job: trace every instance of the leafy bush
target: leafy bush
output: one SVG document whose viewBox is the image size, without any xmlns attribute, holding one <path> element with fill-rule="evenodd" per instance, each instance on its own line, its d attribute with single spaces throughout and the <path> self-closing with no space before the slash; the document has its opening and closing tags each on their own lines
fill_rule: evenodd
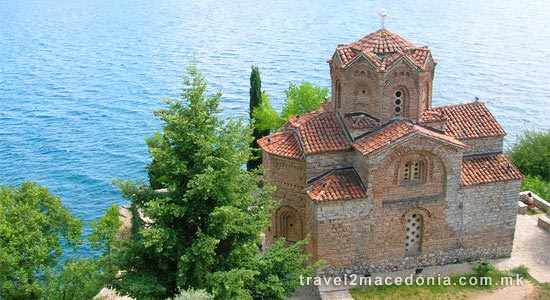
<svg viewBox="0 0 550 300">
<path fill-rule="evenodd" d="M 212 300 L 214 299 L 213 295 L 210 294 L 203 290 L 195 290 L 191 289 L 189 290 L 181 291 L 179 295 L 172 299 L 175 300 Z"/>
<path fill-rule="evenodd" d="M 255 127 L 259 130 L 268 130 L 272 132 L 278 131 L 290 117 L 304 114 L 312 112 L 320 108 L 321 104 L 328 98 L 328 88 L 323 88 L 315 86 L 308 82 L 304 81 L 299 85 L 290 83 L 286 91 L 285 89 L 286 98 L 280 114 L 272 107 L 266 94 L 262 94 L 262 100 L 260 105 L 253 110 L 252 115 L 255 120 Z"/>
<path fill-rule="evenodd" d="M 487 260 L 483 260 L 483 261 L 478 263 L 474 263 L 472 267 L 475 272 L 475 275 L 478 277 L 484 277 L 488 275 L 494 268 Z"/>
<path fill-rule="evenodd" d="M 545 181 L 540 178 L 540 177 L 528 175 L 525 175 L 525 176 L 522 183 L 521 190 L 524 191 L 531 191 L 538 195 L 546 200 L 550 200 L 550 182 Z"/>
<path fill-rule="evenodd" d="M 264 131 L 273 131 L 281 127 L 285 121 L 285 120 L 280 117 L 272 106 L 268 97 L 266 93 L 262 93 L 262 101 L 253 111 L 252 115 L 255 120 L 255 126 L 257 130 Z"/>
<path fill-rule="evenodd" d="M 281 117 L 286 120 L 293 116 L 308 113 L 313 111 L 319 109 L 321 104 L 328 98 L 328 88 L 322 88 L 315 86 L 308 82 L 304 81 L 298 86 L 290 82 L 288 89 L 285 91 L 286 99 L 281 112 Z"/>
<path fill-rule="evenodd" d="M 528 269 L 526 266 L 522 265 L 520 266 L 515 268 L 510 271 L 514 274 L 517 274 L 523 278 L 529 278 L 530 276 L 529 272 L 528 274 Z"/>
<path fill-rule="evenodd" d="M 507 151 L 508 156 L 524 175 L 538 176 L 545 181 L 550 181 L 550 131 L 544 132 L 539 132 L 526 130 L 524 133 L 517 138 L 518 142 Z"/>
</svg>

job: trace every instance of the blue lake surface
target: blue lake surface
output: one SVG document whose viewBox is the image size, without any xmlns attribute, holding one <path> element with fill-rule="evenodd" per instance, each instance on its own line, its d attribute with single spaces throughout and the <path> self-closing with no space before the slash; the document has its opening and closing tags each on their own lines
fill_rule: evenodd
<svg viewBox="0 0 550 300">
<path fill-rule="evenodd" d="M 145 166 L 149 159 L 144 139 L 158 129 L 160 124 L 151 111 L 163 106 L 162 97 L 177 98 L 185 68 L 193 58 L 206 76 L 212 92 L 222 89 L 223 117 L 247 117 L 250 65 L 259 65 L 264 90 L 268 93 L 275 107 L 280 108 L 289 82 L 298 83 L 303 80 L 325 87 L 331 87 L 327 61 L 339 43 L 350 43 L 380 28 L 379 9 L 387 8 L 386 28 L 418 45 L 428 45 L 437 63 L 433 92 L 434 106 L 472 101 L 476 96 L 484 101 L 507 132 L 506 144 L 510 146 L 524 129 L 550 130 L 550 4 L 548 0 L 426 1 L 261 1 L 240 0 L 231 1 L 53 0 L 0 0 L 0 184 L 17 185 L 26 179 L 48 186 L 73 212 L 87 222 L 101 216 L 110 202 L 125 203 L 116 187 L 110 183 L 113 178 L 146 179 Z M 91 255 L 91 251 L 84 245 L 78 255 Z"/>
</svg>

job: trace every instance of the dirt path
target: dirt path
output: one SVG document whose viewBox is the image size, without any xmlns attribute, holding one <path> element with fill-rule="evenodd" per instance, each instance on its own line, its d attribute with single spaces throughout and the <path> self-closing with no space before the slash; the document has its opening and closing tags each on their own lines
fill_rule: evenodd
<svg viewBox="0 0 550 300">
<path fill-rule="evenodd" d="M 524 281 L 524 285 L 514 285 L 508 286 L 504 288 L 495 290 L 487 291 L 476 292 L 469 295 L 468 298 L 470 300 L 523 300 L 529 299 L 529 295 L 530 295 L 534 292 L 536 288 L 533 284 L 528 281 Z"/>
</svg>

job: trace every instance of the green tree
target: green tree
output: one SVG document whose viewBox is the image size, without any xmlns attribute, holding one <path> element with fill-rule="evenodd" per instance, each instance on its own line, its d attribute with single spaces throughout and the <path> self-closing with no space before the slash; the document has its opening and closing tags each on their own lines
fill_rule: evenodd
<svg viewBox="0 0 550 300">
<path fill-rule="evenodd" d="M 550 181 L 550 130 L 546 132 L 539 132 L 526 130 L 523 134 L 517 137 L 517 143 L 512 146 L 507 152 L 508 156 L 524 175 L 538 176 L 545 181 Z"/>
<path fill-rule="evenodd" d="M 261 90 L 261 80 L 259 70 L 257 66 L 252 66 L 252 69 L 250 77 L 250 94 L 249 111 L 250 123 L 254 124 L 253 118 L 254 110 L 258 107 L 262 105 L 263 97 Z M 257 140 L 267 135 L 271 132 L 267 129 L 261 129 L 257 126 L 254 126 L 252 134 L 254 138 L 251 145 L 252 151 L 254 151 L 255 156 L 251 157 L 247 162 L 247 170 L 251 171 L 255 169 L 261 165 L 261 154 Z"/>
<path fill-rule="evenodd" d="M 281 114 L 278 114 L 269 101 L 266 96 L 260 105 L 254 109 L 252 114 L 255 120 L 256 127 L 263 130 L 274 132 L 280 129 L 289 118 L 298 115 L 309 113 L 320 108 L 321 104 L 328 98 L 328 88 L 322 88 L 315 86 L 308 82 L 304 81 L 298 86 L 292 83 L 289 83 L 289 87 L 285 91 L 286 98 L 282 108 Z"/>
<path fill-rule="evenodd" d="M 142 227 L 133 235 L 125 249 L 120 255 L 121 269 L 126 270 L 116 282 L 117 290 L 138 300 L 153 299 L 165 299 L 190 288 L 203 289 L 213 293 L 216 299 L 265 299 L 253 298 L 256 278 L 265 278 L 273 268 L 260 268 L 260 264 L 270 264 L 262 257 L 272 257 L 267 254 L 260 258 L 258 245 L 261 241 L 261 233 L 270 225 L 269 218 L 276 203 L 268 198 L 273 189 L 265 184 L 258 188 L 256 172 L 247 172 L 241 167 L 250 159 L 251 128 L 244 126 L 242 120 L 218 119 L 220 91 L 211 97 L 205 96 L 207 85 L 201 74 L 193 64 L 187 69 L 180 101 L 165 100 L 167 107 L 154 112 L 163 121 L 162 132 L 156 132 L 147 142 L 152 160 L 148 167 L 151 185 L 119 180 L 119 185 L 125 196 L 142 209 L 154 222 L 146 227 Z M 287 274 L 278 280 L 270 276 L 271 284 L 289 293 L 287 280 L 296 280 L 300 274 L 308 274 L 312 270 L 299 268 L 299 273 Z M 302 266 L 305 256 L 287 252 L 284 261 L 290 266 Z M 161 192 L 154 191 L 156 187 L 166 188 Z M 275 247 L 273 251 L 281 250 Z"/>
<path fill-rule="evenodd" d="M 319 109 L 321 104 L 328 98 L 328 88 L 322 88 L 315 86 L 308 82 L 304 81 L 298 86 L 290 82 L 288 89 L 285 91 L 286 99 L 281 112 L 281 116 L 285 121 L 294 116 L 308 113 L 313 111 Z"/>
<path fill-rule="evenodd" d="M 307 239 L 289 246 L 284 239 L 280 239 L 273 245 L 269 249 L 256 265 L 256 269 L 259 274 L 255 276 L 252 283 L 253 299 L 269 300 L 274 299 L 284 299 L 289 296 L 289 291 L 295 291 L 300 285 L 299 276 L 312 276 L 316 268 L 320 266 L 324 262 L 319 262 L 305 269 L 299 264 L 288 263 L 288 258 L 293 258 L 299 261 L 307 261 L 308 257 L 303 251 L 309 238 Z"/>
<path fill-rule="evenodd" d="M 253 117 L 255 121 L 254 126 L 259 130 L 268 132 L 275 131 L 283 125 L 284 121 L 278 114 L 272 106 L 269 98 L 266 93 L 262 93 L 262 101 L 260 105 L 254 109 L 253 113 Z"/>
<path fill-rule="evenodd" d="M 521 190 L 524 191 L 531 191 L 538 195 L 539 196 L 547 200 L 550 200 L 550 183 L 549 181 L 545 181 L 539 177 L 537 176 L 525 175 L 525 176 L 522 182 Z"/>
<path fill-rule="evenodd" d="M 43 298 L 49 300 L 81 300 L 86 299 L 90 300 L 94 298 L 104 286 L 104 281 L 103 276 L 100 271 L 100 265 L 96 259 L 91 258 L 81 259 L 70 259 L 66 261 L 58 275 L 52 278 L 48 285 L 47 292 L 44 293 Z"/>
<path fill-rule="evenodd" d="M 66 244 L 74 249 L 81 242 L 82 224 L 81 220 L 74 217 L 65 206 L 63 206 L 59 198 L 49 193 L 47 188 L 39 186 L 34 182 L 24 181 L 19 188 L 12 186 L 0 186 L 0 299 L 42 299 L 47 285 L 54 275 L 53 269 L 56 265 L 62 252 L 62 238 Z"/>
<path fill-rule="evenodd" d="M 98 261 L 98 264 L 102 271 L 101 274 L 105 283 L 110 283 L 115 277 L 119 269 L 117 267 L 115 261 L 116 252 L 121 250 L 122 246 L 121 228 L 122 224 L 119 215 L 119 207 L 115 204 L 111 204 L 106 210 L 106 214 L 99 219 L 100 220 L 90 222 L 90 226 L 92 227 L 92 232 L 88 239 L 93 249 L 104 251 Z"/>
<path fill-rule="evenodd" d="M 525 191 L 529 190 L 546 199 L 550 199 L 550 130 L 546 132 L 539 132 L 526 130 L 523 134 L 517 137 L 517 143 L 507 150 L 506 154 L 524 175 L 521 189 Z"/>
</svg>

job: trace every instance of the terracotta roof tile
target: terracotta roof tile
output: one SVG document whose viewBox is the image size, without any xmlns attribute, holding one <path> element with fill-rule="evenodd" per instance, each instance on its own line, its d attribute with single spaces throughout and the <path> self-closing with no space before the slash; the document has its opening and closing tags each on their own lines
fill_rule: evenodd
<svg viewBox="0 0 550 300">
<path fill-rule="evenodd" d="M 506 133 L 499 124 L 487 108 L 484 103 L 480 101 L 470 103 L 436 107 L 424 112 L 420 119 L 420 123 L 428 124 L 434 122 L 440 122 L 442 117 L 446 118 L 445 123 L 445 134 L 460 139 L 467 139 L 489 137 L 501 137 L 506 135 Z"/>
<path fill-rule="evenodd" d="M 350 148 L 350 144 L 345 135 L 336 116 L 335 112 L 321 108 L 318 110 L 311 113 L 290 118 L 285 127 L 290 126 L 294 128 L 299 134 L 301 143 L 306 154 L 331 151 L 338 151 L 348 149 Z"/>
<path fill-rule="evenodd" d="M 367 196 L 366 191 L 359 177 L 353 168 L 348 169 L 334 170 L 329 172 L 328 174 L 316 180 L 307 186 L 307 193 L 310 198 L 316 202 L 333 201 L 362 198 L 366 198 Z"/>
<path fill-rule="evenodd" d="M 495 182 L 515 180 L 521 180 L 523 177 L 521 173 L 505 155 L 501 154 L 496 155 L 464 159 L 462 165 L 462 171 L 461 184 L 464 186 L 468 186 Z"/>
<path fill-rule="evenodd" d="M 304 154 L 299 145 L 295 135 L 292 131 L 282 131 L 270 135 L 258 140 L 259 146 L 266 152 L 270 154 L 282 157 L 302 160 L 304 158 Z"/>
<path fill-rule="evenodd" d="M 359 129 L 368 129 L 377 127 L 380 123 L 375 119 L 371 117 L 364 114 L 359 114 L 361 115 L 349 116 L 344 117 L 344 121 L 348 127 L 348 128 Z"/>
<path fill-rule="evenodd" d="M 338 45 L 337 52 L 345 67 L 362 56 L 368 60 L 381 71 L 385 71 L 395 62 L 400 58 L 404 57 L 409 60 L 412 64 L 421 69 L 425 69 L 425 65 L 426 61 L 429 56 L 430 50 L 426 47 L 416 47 L 415 45 L 399 36 L 385 29 L 381 29 L 368 35 L 353 43 L 348 45 L 342 44 Z"/>
<path fill-rule="evenodd" d="M 419 120 L 423 123 L 434 123 L 443 122 L 447 120 L 447 119 L 443 111 L 444 110 L 431 109 L 430 110 L 426 110 L 422 112 L 421 119 Z"/>
<path fill-rule="evenodd" d="M 342 60 L 344 64 L 345 64 L 350 61 L 354 56 L 355 58 L 355 54 L 348 46 L 344 45 L 339 45 L 337 48 L 338 53 Z"/>
<path fill-rule="evenodd" d="M 422 69 L 424 68 L 426 62 L 428 57 L 429 57 L 430 50 L 426 47 L 418 47 L 420 48 L 416 48 L 413 50 L 408 52 L 406 56 L 414 64 L 418 67 Z"/>
<path fill-rule="evenodd" d="M 378 54 L 383 54 L 394 53 L 399 51 L 403 52 L 411 48 L 415 47 L 412 43 L 404 39 L 398 35 L 391 32 L 385 29 L 381 29 L 368 35 L 351 44 L 350 47 L 357 51 L 365 51 L 372 52 Z"/>
<path fill-rule="evenodd" d="M 353 147 L 364 155 L 367 155 L 413 133 L 419 133 L 426 136 L 430 136 L 435 138 L 455 145 L 461 147 L 465 147 L 464 144 L 453 138 L 412 123 L 404 120 L 398 120 L 396 122 L 383 127 L 379 130 L 364 137 L 354 142 Z"/>
</svg>

